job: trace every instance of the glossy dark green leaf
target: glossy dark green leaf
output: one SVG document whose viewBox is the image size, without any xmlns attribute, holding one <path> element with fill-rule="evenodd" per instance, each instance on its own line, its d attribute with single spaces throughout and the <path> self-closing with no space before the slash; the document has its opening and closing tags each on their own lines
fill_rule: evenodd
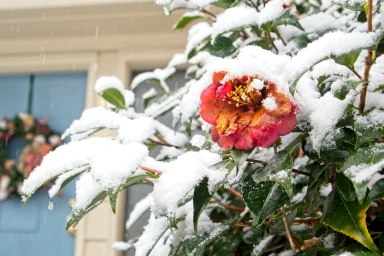
<svg viewBox="0 0 384 256">
<path fill-rule="evenodd" d="M 308 248 L 307 248 L 303 250 L 301 250 L 294 255 L 296 256 L 316 256 L 318 250 L 316 246 Z"/>
<path fill-rule="evenodd" d="M 125 99 L 122 93 L 118 89 L 114 88 L 109 88 L 100 93 L 100 94 L 106 101 L 112 104 L 121 109 L 126 109 L 125 103 Z"/>
<path fill-rule="evenodd" d="M 350 153 L 348 151 L 339 149 L 334 149 L 330 150 L 322 151 L 320 153 L 321 159 L 322 159 L 327 163 L 337 163 L 344 162 L 350 155 Z"/>
<path fill-rule="evenodd" d="M 173 29 L 179 29 L 183 28 L 189 24 L 191 22 L 197 19 L 203 18 L 203 16 L 199 14 L 193 15 L 189 15 L 185 14 L 183 15 L 182 15 L 178 21 L 174 24 Z"/>
<path fill-rule="evenodd" d="M 211 4 L 213 5 L 221 8 L 226 9 L 230 7 L 234 6 L 239 2 L 241 1 L 237 0 L 218 0 L 216 1 L 215 1 Z"/>
<path fill-rule="evenodd" d="M 370 204 L 373 200 L 384 198 L 384 179 L 379 179 L 374 185 L 368 194 L 367 198 L 366 199 L 366 204 Z"/>
<path fill-rule="evenodd" d="M 356 154 L 348 158 L 345 163 L 343 167 L 343 171 L 345 175 L 351 180 L 355 188 L 356 193 L 359 203 L 362 204 L 365 199 L 369 182 L 373 175 L 384 167 L 384 144 L 377 144 L 370 147 L 364 148 L 357 150 Z"/>
<path fill-rule="evenodd" d="M 267 38 L 263 38 L 256 40 L 249 43 L 249 45 L 256 45 L 266 50 L 272 50 L 272 46 L 270 42 Z"/>
<path fill-rule="evenodd" d="M 220 36 L 215 39 L 215 41 L 213 45 L 209 42 L 200 50 L 207 51 L 210 53 L 215 56 L 222 57 L 226 57 L 235 53 L 237 49 L 234 47 L 232 42 L 229 38 L 222 36 Z"/>
<path fill-rule="evenodd" d="M 344 8 L 349 9 L 355 11 L 360 11 L 364 12 L 364 4 L 359 1 L 344 1 L 342 4 L 338 2 L 338 3 L 335 4 L 339 5 Z"/>
<path fill-rule="evenodd" d="M 323 214 L 321 219 L 321 223 L 325 224 L 333 229 L 346 235 L 354 239 L 360 243 L 373 252 L 381 254 L 380 253 L 373 241 L 368 231 L 366 224 L 366 211 L 368 208 L 368 206 L 358 204 L 357 201 L 348 202 L 344 200 L 337 190 L 333 190 L 329 195 L 325 201 L 324 205 Z"/>
<path fill-rule="evenodd" d="M 336 63 L 349 67 L 354 69 L 354 65 L 359 56 L 361 52 L 361 49 L 357 49 L 359 50 L 352 51 L 346 54 L 345 54 L 338 56 L 333 56 L 332 59 L 334 59 Z"/>
<path fill-rule="evenodd" d="M 210 249 L 210 256 L 215 256 L 232 255 L 242 241 L 241 237 L 240 236 L 232 235 L 233 236 L 221 237 L 220 239 L 216 240 L 214 244 Z"/>
<path fill-rule="evenodd" d="M 193 202 L 194 209 L 193 216 L 194 229 L 196 234 L 197 234 L 198 230 L 198 220 L 200 216 L 200 215 L 210 201 L 213 195 L 213 194 L 209 193 L 208 185 L 208 181 L 209 181 L 208 177 L 204 177 L 202 181 L 196 187 L 194 191 Z"/>
<path fill-rule="evenodd" d="M 289 197 L 284 188 L 279 183 L 272 181 L 267 181 L 255 182 L 253 175 L 249 175 L 249 176 L 245 178 L 244 183 L 242 190 L 243 195 L 245 203 L 254 215 L 254 222 L 256 228 L 271 214 L 280 208 L 289 201 Z"/>
<path fill-rule="evenodd" d="M 247 158 L 249 157 L 250 151 L 246 151 L 234 149 L 231 149 L 230 153 L 232 158 L 234 161 L 236 165 L 237 169 L 237 171 L 239 170 L 240 166 L 242 166 L 245 161 L 246 163 Z"/>
<path fill-rule="evenodd" d="M 344 100 L 348 94 L 350 90 L 354 90 L 358 84 L 362 82 L 363 81 L 355 81 L 346 79 L 341 81 L 341 85 L 335 90 L 333 92 L 334 97 L 335 97 L 341 100 Z"/>
<path fill-rule="evenodd" d="M 282 216 L 281 216 L 277 218 L 273 220 L 272 220 L 269 226 L 269 233 L 275 235 L 282 233 L 286 231 L 284 223 Z M 297 209 L 293 209 L 292 211 L 288 212 L 287 213 L 287 220 L 289 227 L 292 224 L 297 214 Z"/>
<path fill-rule="evenodd" d="M 378 122 L 377 120 L 377 116 L 381 114 L 384 115 L 384 111 L 380 109 L 375 109 L 363 115 L 358 116 L 355 118 L 354 129 L 357 135 L 357 140 L 355 148 L 356 147 L 357 148 L 364 143 L 368 141 L 372 141 L 375 139 L 379 138 L 384 137 L 384 122 Z"/>
<path fill-rule="evenodd" d="M 301 25 L 297 19 L 296 15 L 293 13 L 291 8 L 287 9 L 286 9 L 280 17 L 273 21 L 271 27 L 276 27 L 280 25 L 285 25 L 285 26 L 289 25 L 294 26 L 298 28 L 303 31 L 304 31 L 304 29 Z"/>
<path fill-rule="evenodd" d="M 354 187 L 351 181 L 342 173 L 336 173 L 337 187 L 340 193 L 340 194 L 344 199 L 344 200 L 348 202 L 353 201 L 356 199 L 356 195 Z"/>
</svg>

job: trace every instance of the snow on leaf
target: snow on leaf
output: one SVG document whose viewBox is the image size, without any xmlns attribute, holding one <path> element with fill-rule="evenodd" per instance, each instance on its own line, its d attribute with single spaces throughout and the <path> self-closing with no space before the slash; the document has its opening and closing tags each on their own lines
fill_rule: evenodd
<svg viewBox="0 0 384 256">
<path fill-rule="evenodd" d="M 151 192 L 148 195 L 135 204 L 135 205 L 133 209 L 130 213 L 128 219 L 126 223 L 126 230 L 129 230 L 132 225 L 149 209 L 153 201 Z"/>
<path fill-rule="evenodd" d="M 132 90 L 133 90 L 143 82 L 147 80 L 154 79 L 158 81 L 161 87 L 164 91 L 165 92 L 169 92 L 169 88 L 165 81 L 167 79 L 177 71 L 174 67 L 168 67 L 164 69 L 156 69 L 153 71 L 149 72 L 145 72 L 138 75 L 132 80 L 131 85 Z"/>
</svg>

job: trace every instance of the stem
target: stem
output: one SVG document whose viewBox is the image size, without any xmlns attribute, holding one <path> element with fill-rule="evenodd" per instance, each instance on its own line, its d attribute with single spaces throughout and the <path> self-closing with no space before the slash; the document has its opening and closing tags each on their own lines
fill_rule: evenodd
<svg viewBox="0 0 384 256">
<path fill-rule="evenodd" d="M 149 185 L 154 186 L 154 183 L 150 180 L 147 178 L 142 179 L 149 184 Z"/>
<path fill-rule="evenodd" d="M 268 164 L 267 162 L 263 161 L 250 158 L 247 158 L 246 161 L 253 163 L 259 163 L 265 166 Z"/>
<path fill-rule="evenodd" d="M 225 204 L 220 202 L 210 201 L 210 204 L 217 204 L 228 210 L 240 212 L 242 212 L 246 209 L 244 208 L 238 207 L 230 205 Z"/>
<path fill-rule="evenodd" d="M 357 72 L 355 69 L 349 66 L 346 66 L 358 77 L 361 81 L 362 78 Z"/>
<path fill-rule="evenodd" d="M 366 63 L 364 71 L 364 80 L 368 82 L 363 84 L 363 88 L 360 95 L 359 109 L 359 113 L 363 113 L 364 111 L 366 98 L 368 83 L 370 70 L 373 63 L 372 59 L 373 57 L 373 52 L 372 50 L 368 50 L 368 54 L 366 58 Z M 368 32 L 372 32 L 372 0 L 368 0 L 367 20 L 368 28 Z"/>
<path fill-rule="evenodd" d="M 236 225 L 234 226 L 241 227 L 250 227 L 253 225 L 250 223 L 237 223 L 233 225 Z"/>
<path fill-rule="evenodd" d="M 290 232 L 288 223 L 286 213 L 284 207 L 281 208 L 282 212 L 282 215 L 284 224 L 288 238 L 293 254 L 296 254 L 296 248 L 294 243 Z"/>
<path fill-rule="evenodd" d="M 270 42 L 270 43 L 276 51 L 278 53 L 279 52 L 273 41 L 272 36 L 271 38 L 270 32 L 269 32 L 265 30 L 266 35 Z"/>
<path fill-rule="evenodd" d="M 293 146 L 294 147 L 304 139 L 308 136 L 308 132 L 307 132 L 300 134 L 297 138 L 292 141 L 286 148 L 285 146 L 285 150 L 288 151 L 292 150 Z"/>
<path fill-rule="evenodd" d="M 147 172 L 157 175 L 160 175 L 158 176 L 162 175 L 163 172 L 156 170 L 143 166 L 139 166 L 139 167 Z"/>
<path fill-rule="evenodd" d="M 252 1 L 254 0 L 250 0 L 251 5 L 259 12 L 258 8 L 254 2 Z"/>
<path fill-rule="evenodd" d="M 244 199 L 241 193 L 231 188 L 227 188 L 228 192 L 232 193 L 234 196 L 242 201 L 244 200 Z"/>
<path fill-rule="evenodd" d="M 319 217 L 310 217 L 312 218 L 299 219 L 295 219 L 294 222 L 295 223 L 312 223 L 319 222 L 321 218 Z"/>
<path fill-rule="evenodd" d="M 329 181 L 331 182 L 332 188 L 333 189 L 335 189 L 337 185 L 336 182 L 336 178 L 335 163 L 334 165 L 333 163 L 329 165 L 329 169 L 330 175 Z"/>
<path fill-rule="evenodd" d="M 294 173 L 301 174 L 307 176 L 311 177 L 310 176 L 310 174 L 306 172 L 295 169 L 292 169 L 293 174 Z"/>
<path fill-rule="evenodd" d="M 149 140 L 157 144 L 165 146 L 173 147 L 177 148 L 181 148 L 181 147 L 173 145 L 168 142 L 164 139 L 158 134 L 153 135 L 160 141 L 157 141 L 150 139 Z"/>
<path fill-rule="evenodd" d="M 207 14 L 216 19 L 217 18 L 216 15 L 205 9 L 202 9 L 201 11 L 206 14 Z"/>
<path fill-rule="evenodd" d="M 275 32 L 278 37 L 282 42 L 284 45 L 284 46 L 288 45 L 286 43 L 281 36 L 281 35 L 277 29 L 276 27 L 276 32 Z"/>
</svg>

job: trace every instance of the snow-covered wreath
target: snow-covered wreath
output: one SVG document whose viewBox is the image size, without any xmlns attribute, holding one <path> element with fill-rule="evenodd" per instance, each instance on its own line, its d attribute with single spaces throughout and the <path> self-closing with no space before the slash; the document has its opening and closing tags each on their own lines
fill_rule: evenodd
<svg viewBox="0 0 384 256">
<path fill-rule="evenodd" d="M 36 166 L 40 165 L 44 156 L 61 144 L 61 140 L 59 134 L 51 129 L 46 119 L 38 120 L 29 114 L 25 113 L 20 113 L 13 119 L 4 118 L 4 119 L 0 121 L 0 201 L 11 196 L 20 196 L 22 183 L 30 174 Z M 18 161 L 9 158 L 8 153 L 10 142 L 15 139 L 24 140 L 27 145 L 22 149 L 18 155 Z"/>
</svg>

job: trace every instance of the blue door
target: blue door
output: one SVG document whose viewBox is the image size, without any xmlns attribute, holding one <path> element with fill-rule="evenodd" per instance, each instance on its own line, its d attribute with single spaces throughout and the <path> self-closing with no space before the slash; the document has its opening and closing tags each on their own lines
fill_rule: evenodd
<svg viewBox="0 0 384 256">
<path fill-rule="evenodd" d="M 0 202 L 0 256 L 69 256 L 74 255 L 74 237 L 65 231 L 66 217 L 71 211 L 68 201 L 75 196 L 75 185 L 73 181 L 63 190 L 62 197 L 55 198 L 54 211 L 49 211 L 47 206 L 49 201 L 47 190 L 39 191 L 32 197 L 24 208 L 20 199 L 6 199 Z M 0 120 L 4 116 L 12 118 L 20 112 L 29 112 L 38 119 L 46 117 L 51 128 L 61 134 L 75 119 L 79 118 L 85 106 L 86 82 L 87 78 L 85 73 L 62 73 L 58 74 L 47 74 L 0 76 Z M 10 157 L 17 158 L 21 141 L 15 141 L 14 145 L 8 145 Z"/>
</svg>

